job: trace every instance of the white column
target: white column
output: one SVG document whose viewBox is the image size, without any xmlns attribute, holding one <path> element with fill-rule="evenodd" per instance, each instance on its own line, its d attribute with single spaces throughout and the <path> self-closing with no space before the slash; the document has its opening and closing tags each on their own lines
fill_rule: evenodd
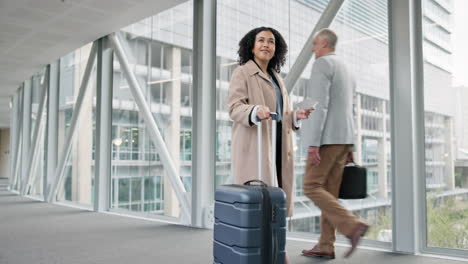
<svg viewBox="0 0 468 264">
<path fill-rule="evenodd" d="M 387 179 L 388 181 L 387 172 L 387 146 L 386 141 L 387 135 L 386 112 L 385 114 L 386 105 L 386 101 L 382 99 L 382 137 L 378 139 L 378 150 L 379 148 L 378 155 L 378 191 L 379 197 L 386 199 L 388 196 L 388 192 Z"/>
<path fill-rule="evenodd" d="M 421 10 L 420 1 L 388 1 L 389 23 L 390 75 L 390 85 L 392 136 L 392 196 L 393 222 L 393 251 L 410 254 L 416 254 L 421 250 L 426 232 L 425 212 L 424 137 L 423 73 Z"/>
<path fill-rule="evenodd" d="M 17 128 L 18 126 L 17 135 L 17 150 L 15 154 L 15 165 L 12 185 L 12 189 L 19 191 L 20 185 L 19 183 L 21 179 L 22 171 L 22 167 L 23 159 L 22 161 L 23 143 L 23 118 L 24 106 L 23 108 L 24 102 L 23 98 L 24 92 L 24 81 L 18 91 L 18 102 L 17 111 L 18 121 Z"/>
<path fill-rule="evenodd" d="M 111 49 L 107 38 L 98 40 L 97 65 L 97 82 L 96 95 L 97 99 L 96 112 L 96 141 L 95 164 L 94 197 L 94 211 L 108 211 L 110 204 L 110 195 L 111 169 L 112 141 L 111 137 L 112 121 L 113 75 L 113 50 Z"/>
<path fill-rule="evenodd" d="M 199 227 L 211 227 L 213 223 L 214 184 L 215 170 L 215 157 L 216 103 L 216 0 L 201 0 L 199 1 L 194 1 L 194 24 L 193 55 L 194 59 L 193 68 L 193 90 L 194 88 L 193 109 L 192 164 L 192 225 Z"/>
<path fill-rule="evenodd" d="M 362 164 L 363 160 L 362 159 L 362 136 L 363 138 L 362 132 L 363 128 L 362 127 L 362 106 L 361 99 L 362 101 L 362 96 L 359 92 L 356 96 L 356 142 L 355 149 L 356 155 L 355 160 L 358 164 Z"/>
<path fill-rule="evenodd" d="M 63 125 L 58 127 L 58 143 L 58 147 L 57 154 L 61 153 L 65 146 L 66 134 L 67 130 L 65 126 L 66 118 L 66 112 L 62 111 L 58 108 L 59 112 L 58 113 L 58 121 L 57 121 L 59 125 Z M 53 192 L 54 184 L 58 181 L 57 177 L 61 177 L 56 175 L 56 170 L 59 164 L 57 159 L 57 163 L 52 176 L 51 177 L 51 184 L 49 188 L 48 189 L 48 197 L 52 195 L 51 192 L 52 190 Z M 57 189 L 57 195 L 56 199 L 59 200 L 65 200 L 65 196 L 64 192 L 59 192 Z M 64 186 L 57 186 L 59 189 L 63 187 Z M 61 159 L 59 155 L 57 157 Z M 61 183 L 63 185 L 63 179 Z M 48 202 L 53 202 L 52 200 Z"/>
<path fill-rule="evenodd" d="M 22 162 L 21 179 L 19 180 L 20 186 L 18 186 L 18 190 L 21 190 L 26 182 L 25 181 L 27 177 L 25 168 L 28 163 L 28 156 L 30 151 L 31 137 L 31 126 L 32 92 L 32 80 L 27 80 L 24 82 L 23 101 L 23 108 L 22 141 L 22 153 L 21 158 Z"/>
<path fill-rule="evenodd" d="M 454 159 L 455 155 L 454 150 L 454 135 L 453 137 L 454 132 L 453 117 L 449 117 L 445 119 L 444 124 L 446 133 L 444 135 L 444 140 L 445 144 L 444 149 L 445 149 L 444 158 L 445 165 L 444 167 L 444 171 L 446 190 L 455 190 L 455 168 Z"/>
<path fill-rule="evenodd" d="M 10 189 L 14 189 L 15 180 L 15 176 L 17 172 L 16 168 L 17 168 L 19 150 L 20 146 L 19 141 L 20 143 L 20 120 L 21 122 L 19 107 L 20 109 L 20 92 L 16 91 L 12 98 L 11 127 L 11 145 L 10 149 L 11 155 L 10 154 L 11 159 L 10 166 L 10 182 L 9 180 Z"/>
<path fill-rule="evenodd" d="M 95 82 L 95 74 L 91 74 L 88 86 L 89 90 L 84 97 L 81 112 L 81 116 L 78 122 L 73 140 L 73 144 L 71 160 L 72 166 L 72 184 L 71 189 L 72 195 L 71 197 L 72 201 L 84 204 L 91 204 L 91 197 L 92 165 L 93 129 L 93 100 L 94 94 L 93 89 Z M 81 67 L 75 67 L 75 82 L 74 86 L 75 90 L 75 98 L 77 98 L 81 87 L 80 82 L 84 81 L 80 78 L 80 73 Z M 92 46 L 88 44 L 87 48 L 82 48 L 80 52 L 86 54 L 89 52 L 90 56 L 96 56 L 90 52 Z M 76 66 L 80 64 L 82 59 L 81 56 L 76 56 L 75 59 Z"/>
<path fill-rule="evenodd" d="M 58 125 L 59 103 L 59 86 L 60 80 L 59 76 L 60 72 L 60 59 L 50 64 L 49 69 L 49 75 L 48 82 L 49 80 L 48 91 L 48 102 L 47 125 L 48 126 L 47 133 L 47 146 L 46 144 L 47 152 L 47 167 L 43 182 L 44 184 L 43 190 L 44 200 L 47 197 L 51 186 L 54 180 L 54 175 L 57 164 L 58 138 Z"/>
<path fill-rule="evenodd" d="M 170 107 L 170 113 L 169 124 L 165 132 L 165 141 L 167 145 L 176 169 L 178 175 L 180 175 L 180 152 L 181 106 L 181 48 L 173 47 L 168 55 L 169 59 L 167 62 L 171 72 L 171 78 L 172 80 L 166 89 L 168 103 Z M 169 175 L 165 172 L 164 185 L 164 211 L 166 216 L 178 216 L 180 212 L 177 199 L 168 179 Z"/>
</svg>

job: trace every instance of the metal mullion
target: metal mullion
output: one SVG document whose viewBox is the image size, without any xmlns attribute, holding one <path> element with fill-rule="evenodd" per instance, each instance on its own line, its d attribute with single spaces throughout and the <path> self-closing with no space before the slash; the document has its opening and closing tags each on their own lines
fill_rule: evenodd
<svg viewBox="0 0 468 264">
<path fill-rule="evenodd" d="M 17 141 L 18 141 L 17 146 L 18 146 L 16 155 L 15 160 L 15 164 L 14 179 L 12 185 L 12 189 L 16 188 L 14 187 L 18 187 L 18 188 L 14 190 L 18 191 L 19 190 L 19 186 L 18 181 L 20 180 L 21 170 L 21 166 L 22 160 L 21 156 L 23 152 L 22 148 L 23 140 L 22 134 L 23 126 L 23 93 L 24 83 L 23 83 L 18 92 L 18 114 L 17 112 L 18 120 Z"/>
<path fill-rule="evenodd" d="M 9 164 L 9 169 L 10 169 L 8 177 L 8 189 L 10 188 L 13 177 L 14 165 L 14 158 L 12 158 L 16 155 L 14 154 L 16 146 L 15 146 L 14 142 L 16 142 L 15 135 L 16 131 L 15 130 L 16 114 L 15 103 L 14 103 L 16 94 L 12 96 L 10 96 L 10 102 L 9 100 L 10 108 L 10 140 L 9 144 L 10 156 L 11 156 Z"/>
<path fill-rule="evenodd" d="M 205 228 L 213 225 L 214 220 L 212 208 L 214 201 L 214 182 L 216 166 L 215 158 L 216 118 L 216 9 L 217 5 L 216 0 L 193 1 L 194 8 L 193 13 L 193 73 L 193 101 L 192 110 L 193 116 L 192 129 L 193 133 L 192 150 L 192 225 Z"/>
<path fill-rule="evenodd" d="M 22 116 L 23 114 L 22 127 L 23 125 L 22 132 L 22 154 L 21 156 L 22 164 L 21 168 L 24 168 L 28 163 L 28 153 L 30 152 L 31 134 L 30 136 L 31 130 L 31 120 L 32 98 L 32 79 L 29 79 L 24 82 L 23 93 L 23 111 Z M 18 180 L 19 183 L 18 190 L 20 193 L 25 183 L 25 179 L 27 178 L 26 171 L 27 170 L 21 169 L 21 174 Z"/>
<path fill-rule="evenodd" d="M 422 15 L 421 0 L 417 1 L 414 1 L 412 8 L 410 10 L 412 33 L 414 38 L 414 42 L 412 46 L 414 57 L 414 63 L 413 68 L 415 81 L 414 86 L 415 106 L 413 107 L 415 112 L 415 127 L 414 131 L 416 139 L 415 153 L 419 162 L 415 165 L 418 172 L 416 175 L 416 196 L 415 203 L 417 207 L 415 220 L 415 224 L 419 230 L 417 237 L 416 236 L 417 241 L 418 251 L 423 251 L 427 246 L 427 229 L 428 231 L 427 218 L 426 189 L 425 164 L 425 142 L 424 97 L 424 69 L 423 52 Z"/>
<path fill-rule="evenodd" d="M 153 81 L 152 76 L 152 41 L 147 41 L 147 78 L 146 82 L 147 86 L 146 93 L 147 91 L 147 98 L 151 98 L 149 100 L 150 105 L 154 104 L 153 103 L 151 99 L 152 98 L 151 93 L 151 82 Z M 149 174 L 147 175 L 143 174 L 141 185 L 141 202 L 142 206 L 141 211 L 144 212 L 145 210 L 145 177 L 148 176 L 149 178 Z M 146 155 L 146 151 L 144 146 L 141 146 L 141 144 L 139 144 L 140 153 L 143 153 L 140 158 L 141 160 L 145 160 Z M 139 130 L 140 131 L 139 136 L 140 139 L 146 137 L 146 134 Z M 151 167 L 151 159 L 148 159 L 148 166 Z M 151 23 L 151 27 L 153 24 L 153 17 L 150 18 Z M 152 31 L 151 35 L 151 38 L 149 39 L 153 40 Z M 144 141 L 139 140 L 139 142 L 146 142 L 146 140 Z M 149 169 L 148 172 L 150 171 Z"/>
<path fill-rule="evenodd" d="M 17 150 L 14 157 L 15 161 L 15 165 L 14 170 L 12 185 L 10 189 L 13 189 L 17 191 L 19 189 L 14 189 L 17 185 L 20 173 L 21 168 L 20 170 L 22 147 L 22 118 L 23 120 L 22 113 L 23 109 L 22 108 L 22 100 L 23 90 L 23 86 L 19 88 L 18 93 L 17 117 L 18 118 L 17 125 Z"/>
<path fill-rule="evenodd" d="M 392 197 L 393 251 L 409 254 L 418 254 L 421 250 L 422 236 L 424 229 L 422 225 L 422 219 L 425 209 L 425 201 L 422 197 L 421 189 L 425 187 L 424 166 L 424 118 L 422 85 L 421 80 L 422 72 L 417 61 L 421 59 L 418 46 L 422 44 L 415 34 L 418 30 L 413 12 L 415 8 L 413 1 L 388 1 L 389 32 L 390 94 L 391 111 L 392 173 Z"/>
<path fill-rule="evenodd" d="M 113 207 L 115 208 L 119 208 L 119 178 L 114 178 L 112 179 L 113 193 L 114 198 L 113 201 Z M 114 173 L 116 170 L 117 169 L 114 169 Z M 115 166 L 114 164 L 114 168 L 116 168 Z"/>
<path fill-rule="evenodd" d="M 17 157 L 19 150 L 19 124 L 20 120 L 19 113 L 19 90 L 13 96 L 12 101 L 11 124 L 10 137 L 10 151 L 11 155 L 10 162 L 10 171 L 9 184 L 9 188 L 12 189 L 14 185 L 16 169 Z"/>
<path fill-rule="evenodd" d="M 46 200 L 50 191 L 54 178 L 53 178 L 57 164 L 58 138 L 58 124 L 59 102 L 60 71 L 60 60 L 57 60 L 49 65 L 48 92 L 47 124 L 47 142 L 46 146 L 47 152 L 47 159 L 46 172 L 44 177 L 44 181 L 43 192 L 44 200 Z"/>
<path fill-rule="evenodd" d="M 329 27 L 343 4 L 344 0 L 330 0 L 326 8 L 321 15 L 310 35 L 303 47 L 297 58 L 284 80 L 285 87 L 287 88 L 288 93 L 291 93 L 293 88 L 297 81 L 300 77 L 305 68 L 312 57 L 313 53 L 312 49 L 313 45 L 313 40 L 316 33 L 321 29 Z"/>
<path fill-rule="evenodd" d="M 45 103 L 47 99 L 47 86 L 48 80 L 44 82 L 36 119 L 36 123 L 35 128 L 33 134 L 32 143 L 30 147 L 31 150 L 28 154 L 28 161 L 26 164 L 26 177 L 23 184 L 21 191 L 21 195 L 26 195 L 28 191 L 30 185 L 35 177 L 31 177 L 32 162 L 35 158 L 39 149 L 38 138 L 39 140 L 39 133 L 43 125 L 43 121 L 42 123 L 45 107 Z"/>
<path fill-rule="evenodd" d="M 161 158 L 164 167 L 168 173 L 170 182 L 181 205 L 182 211 L 182 217 L 189 218 L 190 216 L 190 204 L 187 198 L 185 188 L 178 174 L 171 157 L 162 137 L 156 122 L 155 121 L 148 105 L 144 97 L 140 86 L 134 73 L 130 70 L 130 66 L 126 54 L 118 37 L 114 33 L 108 36 L 111 39 L 115 49 L 116 54 L 128 83 L 134 99 L 148 127 L 148 131 L 151 133 L 151 137 Z"/>
<path fill-rule="evenodd" d="M 21 168 L 21 163 L 22 147 L 22 143 L 23 145 L 22 139 L 20 139 L 18 145 L 18 152 L 16 158 L 15 172 L 14 176 L 13 187 L 10 189 L 13 189 L 19 193 L 19 185 Z M 15 189 L 15 187 L 18 187 L 18 188 Z"/>
<path fill-rule="evenodd" d="M 75 106 L 70 123 L 70 127 L 68 133 L 64 142 L 62 151 L 60 153 L 60 159 L 57 167 L 54 174 L 54 180 L 47 198 L 47 202 L 53 202 L 57 193 L 59 186 L 63 180 L 66 162 L 69 156 L 71 151 L 72 141 L 80 115 L 82 111 L 82 105 L 88 89 L 87 87 L 96 56 L 97 44 L 94 42 L 91 49 L 86 67 L 84 73 Z"/>
<path fill-rule="evenodd" d="M 113 97 L 112 93 L 113 85 L 113 51 L 109 48 L 108 38 L 102 38 L 98 40 L 97 67 L 97 87 L 96 94 L 97 98 L 96 129 L 96 151 L 95 155 L 96 169 L 94 192 L 94 211 L 107 211 L 110 206 L 111 163 L 112 157 L 112 141 L 111 137 L 112 129 L 112 101 Z"/>
</svg>

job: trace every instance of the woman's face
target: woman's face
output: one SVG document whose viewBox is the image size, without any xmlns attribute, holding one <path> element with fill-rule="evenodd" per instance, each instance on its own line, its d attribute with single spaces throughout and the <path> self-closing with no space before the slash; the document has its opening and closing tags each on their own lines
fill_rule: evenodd
<svg viewBox="0 0 468 264">
<path fill-rule="evenodd" d="M 270 31 L 260 31 L 256 36 L 254 46 L 252 51 L 254 55 L 254 58 L 257 60 L 263 61 L 267 63 L 271 60 L 275 53 L 275 39 L 273 33 Z"/>
</svg>

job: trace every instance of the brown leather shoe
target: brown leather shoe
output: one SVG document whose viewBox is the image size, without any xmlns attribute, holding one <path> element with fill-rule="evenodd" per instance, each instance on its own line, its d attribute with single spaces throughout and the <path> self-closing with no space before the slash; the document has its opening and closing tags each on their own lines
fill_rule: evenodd
<svg viewBox="0 0 468 264">
<path fill-rule="evenodd" d="M 307 250 L 303 250 L 302 253 L 303 256 L 320 258 L 331 259 L 335 259 L 335 254 L 332 250 L 332 252 L 323 251 L 317 246 L 315 246 L 311 249 Z"/>
<path fill-rule="evenodd" d="M 350 257 L 353 252 L 354 252 L 356 248 L 359 243 L 360 239 L 365 235 L 369 228 L 369 225 L 362 223 L 358 223 L 355 228 L 353 233 L 347 237 L 350 241 L 351 247 L 347 253 L 343 256 L 346 258 Z"/>
</svg>

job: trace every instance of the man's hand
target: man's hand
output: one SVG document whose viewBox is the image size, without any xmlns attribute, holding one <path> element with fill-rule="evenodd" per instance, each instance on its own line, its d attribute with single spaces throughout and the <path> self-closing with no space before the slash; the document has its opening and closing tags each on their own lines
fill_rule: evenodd
<svg viewBox="0 0 468 264">
<path fill-rule="evenodd" d="M 270 109 L 266 106 L 260 105 L 257 109 L 257 117 L 261 120 L 269 119 L 270 117 Z"/>
<path fill-rule="evenodd" d="M 297 120 L 306 119 L 307 119 L 312 111 L 316 109 L 312 108 L 314 107 L 307 109 L 300 109 L 296 110 L 296 116 Z"/>
<path fill-rule="evenodd" d="M 320 156 L 319 151 L 319 147 L 314 147 L 310 146 L 308 149 L 308 159 L 311 163 L 311 164 L 315 166 L 316 165 L 320 164 L 321 159 Z"/>
</svg>

